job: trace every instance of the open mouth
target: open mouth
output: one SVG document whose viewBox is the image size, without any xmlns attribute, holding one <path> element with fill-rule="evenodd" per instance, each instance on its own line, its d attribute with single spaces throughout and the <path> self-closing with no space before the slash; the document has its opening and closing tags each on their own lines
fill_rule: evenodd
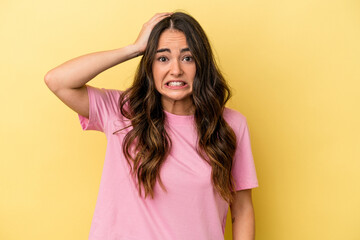
<svg viewBox="0 0 360 240">
<path fill-rule="evenodd" d="M 185 82 L 181 81 L 170 81 L 165 84 L 168 86 L 178 87 L 187 85 Z"/>
</svg>

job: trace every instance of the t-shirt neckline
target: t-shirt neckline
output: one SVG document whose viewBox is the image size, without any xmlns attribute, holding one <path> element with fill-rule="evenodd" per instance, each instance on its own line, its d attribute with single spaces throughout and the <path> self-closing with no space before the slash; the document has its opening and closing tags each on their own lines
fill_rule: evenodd
<svg viewBox="0 0 360 240">
<path fill-rule="evenodd" d="M 167 121 L 171 124 L 193 124 L 194 122 L 194 115 L 178 115 L 168 112 L 164 110 L 163 110 L 166 116 Z"/>
</svg>

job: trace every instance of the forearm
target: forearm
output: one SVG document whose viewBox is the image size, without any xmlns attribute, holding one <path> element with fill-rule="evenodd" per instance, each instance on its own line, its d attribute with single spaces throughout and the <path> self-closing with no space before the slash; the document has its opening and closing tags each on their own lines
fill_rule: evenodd
<svg viewBox="0 0 360 240">
<path fill-rule="evenodd" d="M 45 81 L 49 83 L 53 88 L 78 88 L 83 86 L 89 81 L 102 72 L 116 65 L 135 57 L 139 55 L 138 48 L 134 45 L 130 45 L 125 47 L 117 49 L 92 53 L 81 56 L 70 60 L 62 64 L 51 70 L 47 73 L 45 77 Z"/>
<path fill-rule="evenodd" d="M 232 226 L 233 240 L 254 240 L 255 238 L 255 220 L 254 211 L 252 207 L 250 207 L 239 211 L 239 212 L 236 217 L 232 217 Z"/>
</svg>

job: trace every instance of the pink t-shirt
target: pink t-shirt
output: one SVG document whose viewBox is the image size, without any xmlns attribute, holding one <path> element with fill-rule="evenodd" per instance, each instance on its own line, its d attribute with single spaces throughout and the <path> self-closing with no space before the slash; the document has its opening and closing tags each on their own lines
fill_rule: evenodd
<svg viewBox="0 0 360 240">
<path fill-rule="evenodd" d="M 121 91 L 109 89 L 100 89 L 87 85 L 89 100 L 89 119 L 79 115 L 80 122 L 83 130 L 97 130 L 105 133 L 107 140 L 107 147 L 98 196 L 89 236 L 89 240 L 223 240 L 227 214 L 229 206 L 211 184 L 211 166 L 196 153 L 196 134 L 194 120 L 194 116 L 181 116 L 165 112 L 168 125 L 166 129 L 172 141 L 172 146 L 169 156 L 163 164 L 160 173 L 161 178 L 168 192 L 164 192 L 157 181 L 154 190 L 154 200 L 149 196 L 140 198 L 136 184 L 134 179 L 130 177 L 130 169 L 122 151 L 122 142 L 125 135 L 131 128 L 112 134 L 117 130 L 129 125 L 130 121 L 122 116 L 119 111 L 118 102 Z M 248 189 L 258 187 L 258 183 L 251 148 L 249 131 L 245 117 L 240 113 L 227 107 L 222 115 L 235 132 L 238 140 L 232 172 L 236 185 L 236 190 Z"/>
</svg>

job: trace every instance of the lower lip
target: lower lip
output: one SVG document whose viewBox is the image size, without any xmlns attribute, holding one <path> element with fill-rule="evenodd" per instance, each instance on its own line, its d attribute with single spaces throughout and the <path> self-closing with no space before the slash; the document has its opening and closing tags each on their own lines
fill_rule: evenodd
<svg viewBox="0 0 360 240">
<path fill-rule="evenodd" d="M 188 87 L 188 84 L 187 84 L 180 86 L 170 86 L 166 84 L 165 83 L 165 87 L 171 89 L 175 90 L 178 89 L 182 89 Z"/>
</svg>

